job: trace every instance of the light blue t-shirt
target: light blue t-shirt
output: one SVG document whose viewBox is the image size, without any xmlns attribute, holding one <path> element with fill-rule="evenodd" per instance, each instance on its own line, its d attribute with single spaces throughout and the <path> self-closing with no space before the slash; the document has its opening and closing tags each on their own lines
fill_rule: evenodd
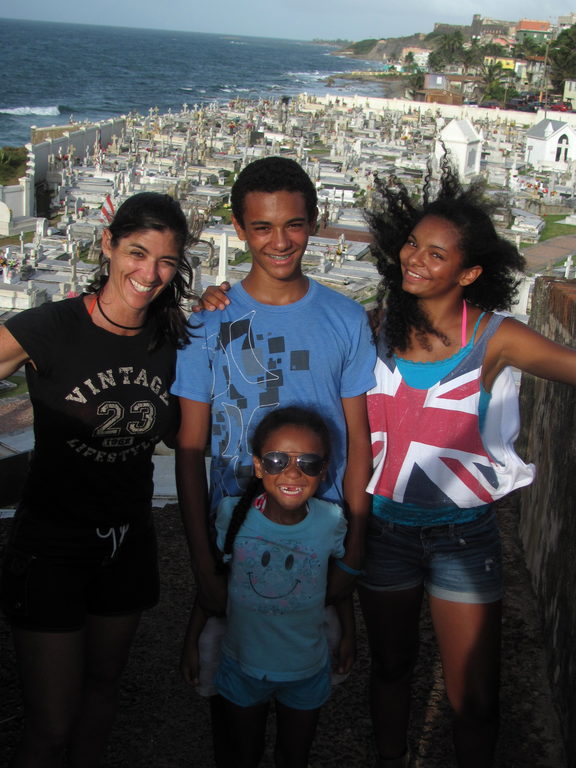
<svg viewBox="0 0 576 768">
<path fill-rule="evenodd" d="M 244 673 L 254 678 L 281 681 L 306 679 L 323 669 L 328 659 L 328 646 L 324 627 L 327 574 L 330 557 L 343 558 L 346 523 L 342 510 L 334 504 L 311 497 L 306 517 L 295 525 L 282 525 L 269 520 L 262 512 L 253 506 L 236 536 L 228 585 L 227 627 L 222 646 L 223 653 L 237 662 Z M 232 513 L 238 499 L 228 497 L 221 501 L 216 517 L 217 545 L 222 550 Z"/>
<path fill-rule="evenodd" d="M 202 327 L 192 331 L 196 337 L 178 353 L 176 378 L 171 390 L 173 394 L 195 401 L 212 404 L 212 429 L 211 440 L 212 455 L 210 480 L 213 509 L 223 496 L 240 496 L 253 471 L 249 442 L 253 429 L 270 409 L 296 404 L 318 411 L 326 421 L 331 433 L 332 452 L 328 474 L 317 495 L 342 505 L 342 482 L 346 464 L 346 425 L 341 399 L 362 395 L 374 386 L 375 349 L 365 311 L 359 304 L 309 279 L 309 291 L 300 301 L 282 306 L 263 304 L 254 300 L 239 283 L 228 292 L 232 303 L 223 311 L 205 312 L 193 316 L 192 323 L 203 323 Z"/>
</svg>

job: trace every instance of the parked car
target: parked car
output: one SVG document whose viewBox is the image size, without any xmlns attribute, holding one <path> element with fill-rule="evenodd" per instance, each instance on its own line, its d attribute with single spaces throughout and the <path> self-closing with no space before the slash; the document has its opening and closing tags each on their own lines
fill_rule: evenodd
<svg viewBox="0 0 576 768">
<path fill-rule="evenodd" d="M 551 111 L 568 112 L 572 111 L 572 107 L 570 103 L 566 102 L 556 102 L 549 105 L 549 108 Z"/>
</svg>

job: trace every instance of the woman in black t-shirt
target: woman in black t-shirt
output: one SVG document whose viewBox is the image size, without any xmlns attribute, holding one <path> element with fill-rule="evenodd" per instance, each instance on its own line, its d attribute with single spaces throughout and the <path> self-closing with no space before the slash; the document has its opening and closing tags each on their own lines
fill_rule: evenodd
<svg viewBox="0 0 576 768">
<path fill-rule="evenodd" d="M 175 431 L 175 408 L 168 391 L 174 374 L 175 350 L 187 342 L 189 334 L 180 302 L 190 294 L 191 271 L 184 252 L 191 239 L 187 221 L 178 203 L 166 194 L 140 193 L 123 202 L 102 237 L 102 274 L 85 295 L 21 312 L 0 328 L 0 377 L 6 377 L 25 364 L 34 415 L 35 447 L 27 483 L 13 524 L 0 582 L 0 603 L 11 624 L 22 681 L 26 719 L 14 766 L 49 766 L 60 764 L 66 753 L 70 767 L 87 768 L 99 765 L 115 715 L 119 682 L 142 610 L 155 604 L 159 595 L 156 546 L 151 514 L 154 445 Z"/>
</svg>

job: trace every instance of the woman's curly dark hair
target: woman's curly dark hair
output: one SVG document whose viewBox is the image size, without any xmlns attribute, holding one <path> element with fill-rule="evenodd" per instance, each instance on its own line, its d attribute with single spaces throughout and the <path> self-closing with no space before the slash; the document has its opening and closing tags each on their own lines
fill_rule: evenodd
<svg viewBox="0 0 576 768">
<path fill-rule="evenodd" d="M 177 201 L 167 194 L 151 192 L 143 192 L 131 196 L 121 204 L 109 226 L 112 246 L 116 246 L 121 239 L 135 232 L 150 229 L 160 231 L 168 230 L 173 233 L 179 253 L 179 261 L 176 274 L 171 282 L 151 304 L 148 313 L 148 320 L 154 322 L 154 330 L 150 346 L 150 352 L 166 341 L 180 349 L 187 344 L 192 334 L 182 307 L 182 301 L 195 297 L 191 288 L 192 278 L 192 269 L 185 253 L 186 249 L 196 242 L 200 235 L 201 220 L 195 220 L 191 230 L 189 222 Z M 91 293 L 98 293 L 107 282 L 109 261 L 101 251 L 99 272 L 87 291 Z"/>
<path fill-rule="evenodd" d="M 399 254 L 412 230 L 426 216 L 433 215 L 450 221 L 460 231 L 460 247 L 464 257 L 463 268 L 482 265 L 482 273 L 474 282 L 464 288 L 463 296 L 470 303 L 486 311 L 509 309 L 515 295 L 518 283 L 517 274 L 525 269 L 525 261 L 514 245 L 497 234 L 490 215 L 494 207 L 485 197 L 483 181 L 475 182 L 464 189 L 446 155 L 441 159 L 439 186 L 435 199 L 431 200 L 432 182 L 430 165 L 424 183 L 421 204 L 415 203 L 404 185 L 393 176 L 387 182 L 375 178 L 375 206 L 366 215 L 373 237 L 372 251 L 376 258 L 377 267 L 382 277 L 377 296 L 379 310 L 386 297 L 386 310 L 381 330 L 390 350 L 404 350 L 408 347 L 411 329 L 415 330 L 421 344 L 426 347 L 426 334 L 432 334 L 444 340 L 443 335 L 434 328 L 414 296 L 402 290 L 402 277 Z"/>
</svg>

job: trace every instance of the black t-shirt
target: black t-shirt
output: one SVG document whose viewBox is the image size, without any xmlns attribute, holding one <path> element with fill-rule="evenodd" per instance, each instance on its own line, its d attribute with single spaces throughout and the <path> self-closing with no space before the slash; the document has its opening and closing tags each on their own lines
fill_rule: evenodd
<svg viewBox="0 0 576 768">
<path fill-rule="evenodd" d="M 132 521 L 149 509 L 153 490 L 151 458 L 155 445 L 173 425 L 175 405 L 169 393 L 175 367 L 175 349 L 167 343 L 152 352 L 148 351 L 152 327 L 147 327 L 137 336 L 120 336 L 100 328 L 92 322 L 81 296 L 24 311 L 8 321 L 6 326 L 35 364 L 26 367 L 30 396 L 34 410 L 35 449 L 24 496 L 25 505 L 35 516 L 72 523 L 115 524 Z"/>
</svg>

